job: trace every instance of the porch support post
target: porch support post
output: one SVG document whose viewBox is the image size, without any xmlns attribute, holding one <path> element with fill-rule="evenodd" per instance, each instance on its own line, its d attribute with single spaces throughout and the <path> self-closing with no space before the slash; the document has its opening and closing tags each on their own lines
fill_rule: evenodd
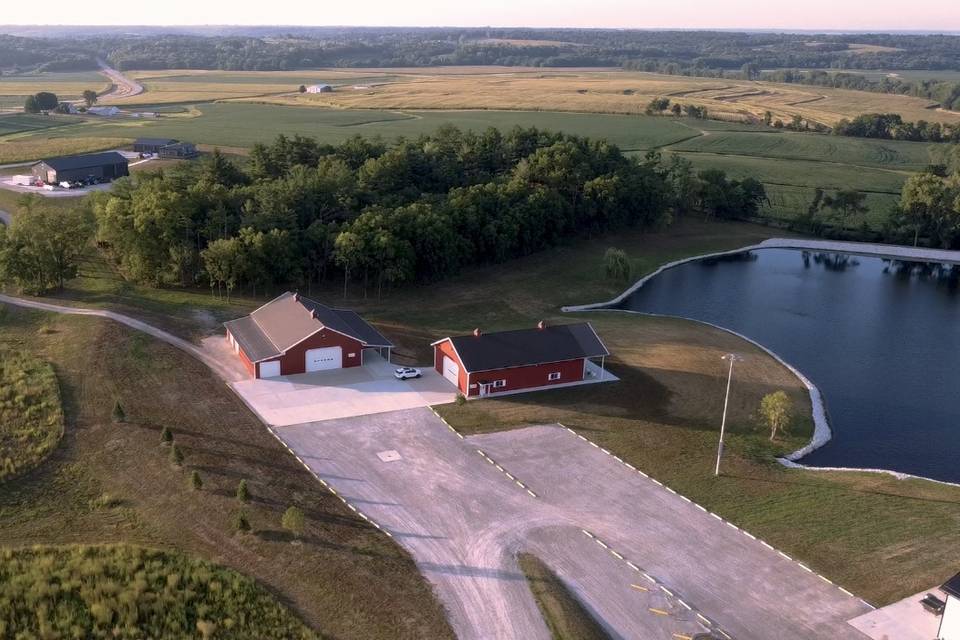
<svg viewBox="0 0 960 640">
<path fill-rule="evenodd" d="M 601 356 L 601 375 L 600 379 L 603 380 L 605 377 L 605 370 L 604 366 L 605 356 Z"/>
</svg>

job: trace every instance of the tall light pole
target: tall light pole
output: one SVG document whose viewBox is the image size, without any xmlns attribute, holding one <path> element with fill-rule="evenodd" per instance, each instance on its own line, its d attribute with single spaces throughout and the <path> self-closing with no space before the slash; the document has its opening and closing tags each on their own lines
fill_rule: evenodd
<svg viewBox="0 0 960 640">
<path fill-rule="evenodd" d="M 715 471 L 715 476 L 719 476 L 720 464 L 724 446 L 725 425 L 726 421 L 732 377 L 733 368 L 735 361 L 742 361 L 743 358 L 733 353 L 729 353 L 721 357 L 729 362 L 728 377 L 724 402 L 719 443 Z"/>
</svg>

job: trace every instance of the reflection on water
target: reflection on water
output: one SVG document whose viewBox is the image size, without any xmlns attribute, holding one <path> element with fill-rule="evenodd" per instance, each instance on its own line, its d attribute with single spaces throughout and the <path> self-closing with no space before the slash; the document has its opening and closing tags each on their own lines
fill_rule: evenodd
<svg viewBox="0 0 960 640">
<path fill-rule="evenodd" d="M 829 444 L 803 459 L 804 464 L 889 469 L 960 483 L 960 394 L 956 394 L 960 381 L 960 267 L 827 252 L 780 249 L 761 249 L 679 265 L 658 275 L 620 304 L 619 308 L 688 317 L 710 322 L 749 336 L 781 355 L 813 380 L 823 393 L 835 437 Z"/>
</svg>

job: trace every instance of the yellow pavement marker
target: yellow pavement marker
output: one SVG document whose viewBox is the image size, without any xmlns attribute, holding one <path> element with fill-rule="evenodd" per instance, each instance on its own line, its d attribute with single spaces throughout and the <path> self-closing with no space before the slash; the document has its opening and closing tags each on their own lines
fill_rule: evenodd
<svg viewBox="0 0 960 640">
<path fill-rule="evenodd" d="M 648 588 L 637 584 L 631 584 L 630 586 L 631 588 L 639 591 L 648 592 L 649 590 Z"/>
<path fill-rule="evenodd" d="M 653 608 L 649 608 L 648 610 L 652 613 L 663 616 L 670 616 L 669 612 L 666 611 L 661 609 Z"/>
</svg>

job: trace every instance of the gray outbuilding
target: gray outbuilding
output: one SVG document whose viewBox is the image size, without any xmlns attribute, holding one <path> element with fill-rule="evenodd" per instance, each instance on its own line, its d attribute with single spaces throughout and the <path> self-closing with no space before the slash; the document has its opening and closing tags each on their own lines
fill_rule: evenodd
<svg viewBox="0 0 960 640">
<path fill-rule="evenodd" d="M 65 181 L 78 181 L 92 177 L 100 179 L 110 180 L 129 175 L 128 160 L 120 153 L 113 151 L 100 153 L 68 156 L 44 159 L 34 164 L 32 168 L 33 176 L 49 184 L 54 184 Z"/>
</svg>

